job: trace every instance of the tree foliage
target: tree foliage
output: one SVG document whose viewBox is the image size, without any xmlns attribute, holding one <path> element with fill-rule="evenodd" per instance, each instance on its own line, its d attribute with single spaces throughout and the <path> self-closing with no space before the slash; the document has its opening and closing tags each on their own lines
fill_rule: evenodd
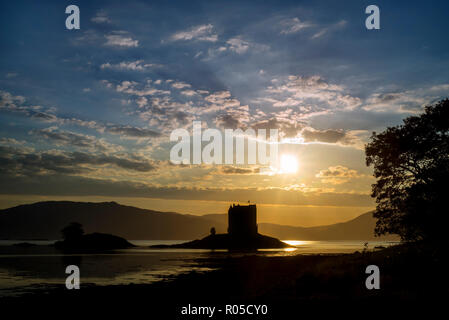
<svg viewBox="0 0 449 320">
<path fill-rule="evenodd" d="M 388 128 L 380 134 L 373 133 L 370 141 L 366 146 L 366 165 L 374 165 L 374 175 L 377 181 L 372 187 L 372 195 L 376 200 L 376 209 L 374 216 L 377 220 L 375 231 L 376 235 L 389 234 L 399 234 L 404 241 L 429 240 L 441 240 L 447 238 L 445 233 L 448 227 L 448 214 L 447 205 L 449 174 L 449 100 L 447 99 L 425 108 L 425 112 L 418 116 L 411 116 L 405 119 L 402 125 Z"/>
<path fill-rule="evenodd" d="M 81 224 L 76 222 L 72 222 L 67 226 L 62 229 L 61 232 L 64 240 L 69 241 L 76 240 L 80 238 L 85 233 Z"/>
</svg>

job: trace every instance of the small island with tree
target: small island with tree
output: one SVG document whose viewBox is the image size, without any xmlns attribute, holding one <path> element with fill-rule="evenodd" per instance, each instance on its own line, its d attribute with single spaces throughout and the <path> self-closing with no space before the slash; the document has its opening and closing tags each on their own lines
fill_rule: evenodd
<svg viewBox="0 0 449 320">
<path fill-rule="evenodd" d="M 118 236 L 102 233 L 97 233 L 85 234 L 82 225 L 76 222 L 72 222 L 61 230 L 63 240 L 55 242 L 54 246 L 57 249 L 68 252 L 84 252 L 99 251 L 120 249 L 124 249 L 133 247 L 135 246 L 125 239 Z"/>
</svg>

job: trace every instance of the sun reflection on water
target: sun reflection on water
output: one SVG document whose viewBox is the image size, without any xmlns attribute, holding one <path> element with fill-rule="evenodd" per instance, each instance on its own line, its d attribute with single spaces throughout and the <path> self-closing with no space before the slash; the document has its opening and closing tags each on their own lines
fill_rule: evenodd
<svg viewBox="0 0 449 320">
<path fill-rule="evenodd" d="M 313 241 L 309 241 L 293 240 L 284 240 L 282 241 L 288 244 L 288 245 L 295 246 L 303 246 L 311 243 Z"/>
</svg>

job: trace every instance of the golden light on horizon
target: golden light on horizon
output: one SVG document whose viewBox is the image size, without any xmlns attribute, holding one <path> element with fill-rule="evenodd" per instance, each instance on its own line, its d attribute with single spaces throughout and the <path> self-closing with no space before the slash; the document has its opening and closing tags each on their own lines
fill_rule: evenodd
<svg viewBox="0 0 449 320">
<path fill-rule="evenodd" d="M 280 158 L 280 171 L 283 173 L 296 173 L 298 169 L 298 162 L 296 157 L 290 154 L 282 154 Z"/>
</svg>

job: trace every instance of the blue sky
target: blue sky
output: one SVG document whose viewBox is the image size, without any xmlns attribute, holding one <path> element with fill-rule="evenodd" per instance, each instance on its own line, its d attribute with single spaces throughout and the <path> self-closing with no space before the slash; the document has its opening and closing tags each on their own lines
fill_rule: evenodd
<svg viewBox="0 0 449 320">
<path fill-rule="evenodd" d="M 130 204 L 137 199 L 176 198 L 180 205 L 169 209 L 196 213 L 216 207 L 215 201 L 242 201 L 249 197 L 265 204 L 314 205 L 323 209 L 307 216 L 310 221 L 321 215 L 320 222 L 335 218 L 325 206 L 341 207 L 341 219 L 373 206 L 368 194 L 372 181 L 370 168 L 364 166 L 363 146 L 371 133 L 399 123 L 407 116 L 421 112 L 423 106 L 449 95 L 449 45 L 447 39 L 449 4 L 445 1 L 375 1 L 266 1 L 262 2 L 228 1 L 127 1 L 126 5 L 117 1 L 13 1 L 0 4 L 0 124 L 2 175 L 0 190 L 3 206 L 40 197 L 125 197 Z M 292 145 L 283 144 L 281 149 L 297 156 L 299 164 L 298 174 L 263 176 L 250 166 L 238 171 L 235 167 L 213 166 L 173 166 L 168 161 L 169 133 L 176 128 L 190 129 L 193 120 L 202 120 L 209 128 L 278 128 L 284 138 L 298 138 L 304 143 Z M 65 6 L 78 4 L 81 14 L 81 30 L 66 30 L 65 25 Z M 365 29 L 365 7 L 371 4 L 380 6 L 381 30 Z M 211 201 L 210 207 L 196 207 L 186 202 L 193 199 Z M 254 190 L 274 190 L 269 198 Z M 149 201 L 145 206 L 164 206 Z M 291 222 L 297 217 L 289 212 Z"/>
</svg>

